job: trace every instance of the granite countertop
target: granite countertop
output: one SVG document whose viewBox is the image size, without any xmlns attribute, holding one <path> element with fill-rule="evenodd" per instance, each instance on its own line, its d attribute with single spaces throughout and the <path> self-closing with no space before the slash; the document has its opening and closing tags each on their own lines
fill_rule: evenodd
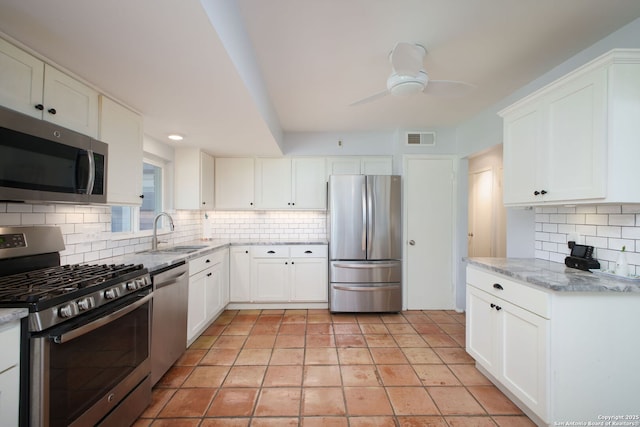
<svg viewBox="0 0 640 427">
<path fill-rule="evenodd" d="M 285 240 L 269 239 L 210 239 L 206 240 L 198 240 L 176 244 L 175 246 L 205 246 L 193 252 L 188 253 L 148 252 L 141 252 L 123 255 L 100 261 L 101 262 L 120 264 L 143 264 L 151 273 L 169 266 L 200 257 L 231 246 L 250 245 L 325 245 L 329 243 L 325 240 L 299 240 L 289 239 Z M 170 248 L 170 246 L 161 245 L 159 249 Z"/>
<path fill-rule="evenodd" d="M 604 275 L 567 267 L 563 264 L 538 259 L 518 258 L 464 258 L 468 264 L 486 269 L 524 282 L 544 290 L 559 292 L 608 292 L 640 294 L 640 281 L 616 277 L 612 275 Z"/>
<path fill-rule="evenodd" d="M 20 320 L 20 319 L 28 316 L 28 308 L 2 308 L 0 311 L 0 325 L 16 320 Z"/>
</svg>

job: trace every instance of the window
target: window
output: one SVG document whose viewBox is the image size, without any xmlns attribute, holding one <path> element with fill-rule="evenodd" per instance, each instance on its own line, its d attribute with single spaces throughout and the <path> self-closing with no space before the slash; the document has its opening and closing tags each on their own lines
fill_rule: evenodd
<svg viewBox="0 0 640 427">
<path fill-rule="evenodd" d="M 111 232 L 136 232 L 152 229 L 155 216 L 163 210 L 163 187 L 164 165 L 163 163 L 144 158 L 143 165 L 143 202 L 140 207 L 128 206 L 113 206 L 111 210 L 112 215 L 111 226 Z"/>
</svg>

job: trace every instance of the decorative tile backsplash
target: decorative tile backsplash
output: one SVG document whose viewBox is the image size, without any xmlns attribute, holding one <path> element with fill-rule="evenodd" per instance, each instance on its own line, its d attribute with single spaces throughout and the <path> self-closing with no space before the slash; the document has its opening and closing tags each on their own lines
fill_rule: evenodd
<svg viewBox="0 0 640 427">
<path fill-rule="evenodd" d="M 255 239 L 327 239 L 326 220 L 326 212 L 322 211 L 207 211 L 208 219 L 203 219 L 203 236 L 207 237 L 235 239 L 242 239 L 246 238 Z"/>
<path fill-rule="evenodd" d="M 535 223 L 535 257 L 556 262 L 564 263 L 564 259 L 570 252 L 567 245 L 568 240 L 574 240 L 578 243 L 594 246 L 594 256 L 600 263 L 602 269 L 613 269 L 621 248 L 625 246 L 627 260 L 629 264 L 630 274 L 640 274 L 640 204 L 628 205 L 592 205 L 568 207 L 536 207 Z"/>
<path fill-rule="evenodd" d="M 0 226 L 52 225 L 59 226 L 62 231 L 66 248 L 61 254 L 61 264 L 90 263 L 108 258 L 150 249 L 152 236 L 134 237 L 111 232 L 111 209 L 107 206 L 91 206 L 85 205 L 0 203 Z M 242 238 L 261 239 L 326 239 L 326 213 L 322 211 L 207 211 L 207 220 L 203 211 L 171 211 L 176 231 L 160 235 L 160 240 L 169 244 L 178 244 L 195 240 L 205 237 L 238 239 Z"/>
</svg>

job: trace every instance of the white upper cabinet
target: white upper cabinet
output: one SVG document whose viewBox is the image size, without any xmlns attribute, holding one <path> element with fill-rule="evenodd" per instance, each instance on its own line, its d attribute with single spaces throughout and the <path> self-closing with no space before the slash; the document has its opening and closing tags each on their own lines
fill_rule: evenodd
<svg viewBox="0 0 640 427">
<path fill-rule="evenodd" d="M 257 158 L 255 165 L 255 200 L 257 209 L 287 209 L 291 208 L 292 199 L 291 194 L 291 159 L 287 158 Z"/>
<path fill-rule="evenodd" d="M 366 156 L 362 157 L 354 156 L 341 156 L 339 157 L 331 157 L 327 158 L 327 176 L 334 175 L 352 174 L 375 175 L 392 175 L 393 164 L 392 156 Z"/>
<path fill-rule="evenodd" d="M 174 204 L 176 209 L 199 209 L 210 210 L 214 208 L 214 158 L 210 155 L 201 151 L 196 148 L 177 148 L 175 151 L 175 174 L 174 178 L 175 182 Z"/>
<path fill-rule="evenodd" d="M 640 179 L 640 171 L 634 163 L 640 154 L 640 147 L 636 142 L 640 129 L 638 118 L 640 113 L 640 50 L 615 50 L 604 55 L 500 112 L 504 120 L 504 200 L 506 205 L 527 205 L 551 203 L 616 203 L 637 202 L 640 192 L 637 186 L 627 185 Z"/>
<path fill-rule="evenodd" d="M 255 205 L 254 198 L 254 158 L 215 158 L 215 205 L 216 209 L 238 209 L 242 210 L 253 209 Z"/>
<path fill-rule="evenodd" d="M 0 38 L 0 70 L 2 70 L 2 78 L 0 82 L 0 104 L 25 114 L 52 122 L 66 128 L 71 129 L 94 138 L 98 138 L 98 93 L 91 88 L 5 41 Z"/>
<path fill-rule="evenodd" d="M 100 127 L 99 139 L 108 144 L 109 150 L 107 180 L 107 204 L 138 205 L 142 204 L 142 197 L 143 131 L 143 120 L 141 116 L 108 98 L 100 96 Z"/>
<path fill-rule="evenodd" d="M 325 163 L 323 158 L 257 158 L 256 163 L 255 187 L 256 191 L 256 207 L 260 209 L 325 209 L 326 205 Z"/>
<path fill-rule="evenodd" d="M 299 209 L 317 209 L 322 210 L 326 209 L 327 200 L 326 202 L 327 182 L 325 176 L 325 158 L 292 158 L 292 208 Z"/>
</svg>

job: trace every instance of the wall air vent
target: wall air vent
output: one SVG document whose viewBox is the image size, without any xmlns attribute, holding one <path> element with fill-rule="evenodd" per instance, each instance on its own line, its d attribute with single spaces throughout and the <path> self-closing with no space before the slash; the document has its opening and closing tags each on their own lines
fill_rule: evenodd
<svg viewBox="0 0 640 427">
<path fill-rule="evenodd" d="M 436 136 L 435 132 L 406 132 L 406 145 L 411 146 L 436 146 Z"/>
</svg>

